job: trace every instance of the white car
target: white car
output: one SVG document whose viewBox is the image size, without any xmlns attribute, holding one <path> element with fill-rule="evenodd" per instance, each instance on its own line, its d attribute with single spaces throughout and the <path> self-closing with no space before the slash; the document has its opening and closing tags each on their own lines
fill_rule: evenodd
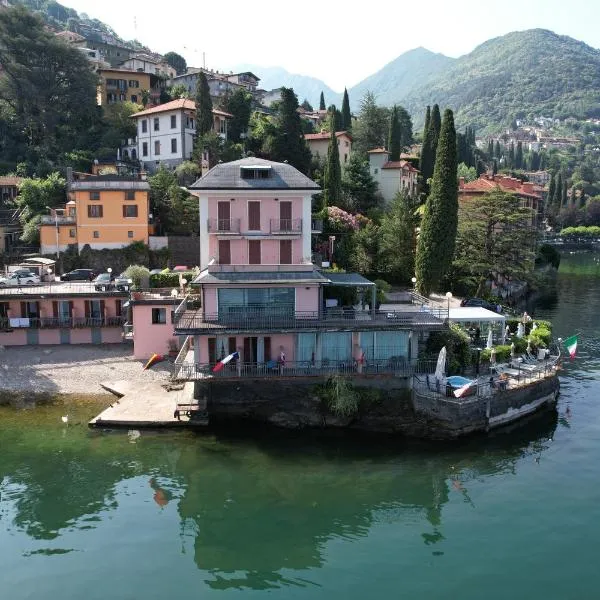
<svg viewBox="0 0 600 600">
<path fill-rule="evenodd" d="M 40 284 L 40 277 L 35 273 L 19 270 L 8 274 L 8 276 L 0 277 L 0 286 L 12 286 L 36 284 Z"/>
</svg>

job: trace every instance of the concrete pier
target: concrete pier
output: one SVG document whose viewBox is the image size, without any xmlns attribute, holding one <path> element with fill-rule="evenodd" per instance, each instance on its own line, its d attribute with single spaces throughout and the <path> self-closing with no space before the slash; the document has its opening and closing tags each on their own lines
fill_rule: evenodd
<svg viewBox="0 0 600 600">
<path fill-rule="evenodd" d="M 175 415 L 175 411 L 178 404 L 189 404 L 194 402 L 194 386 L 193 382 L 176 385 L 155 381 L 142 384 L 138 382 L 120 381 L 101 383 L 102 387 L 118 397 L 112 405 L 89 422 L 90 427 L 178 428 L 187 427 L 189 419 L 183 415 L 178 419 Z"/>
</svg>

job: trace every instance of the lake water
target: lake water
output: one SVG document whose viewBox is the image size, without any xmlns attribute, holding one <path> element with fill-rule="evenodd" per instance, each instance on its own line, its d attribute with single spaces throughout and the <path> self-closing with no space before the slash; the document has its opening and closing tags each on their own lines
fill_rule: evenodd
<svg viewBox="0 0 600 600">
<path fill-rule="evenodd" d="M 86 402 L 22 411 L 0 408 L 0 600 L 192 599 L 205 598 L 332 598 L 591 599 L 600 596 L 600 570 L 597 563 L 600 528 L 600 271 L 599 254 L 573 254 L 564 256 L 558 280 L 558 296 L 533 313 L 553 320 L 556 336 L 581 332 L 577 360 L 566 363 L 561 375 L 562 391 L 557 411 L 546 413 L 515 429 L 446 445 L 367 437 L 323 437 L 266 430 L 249 437 L 235 434 L 107 433 L 87 430 L 86 421 L 97 411 Z"/>
</svg>

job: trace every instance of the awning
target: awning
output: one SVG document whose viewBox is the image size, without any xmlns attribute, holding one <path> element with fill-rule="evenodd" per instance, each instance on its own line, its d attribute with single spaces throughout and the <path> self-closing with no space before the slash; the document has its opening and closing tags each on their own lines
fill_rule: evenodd
<svg viewBox="0 0 600 600">
<path fill-rule="evenodd" d="M 56 263 L 56 260 L 42 257 L 38 257 L 34 258 L 28 258 L 23 260 L 24 263 L 41 264 L 48 265 L 52 265 Z"/>
<path fill-rule="evenodd" d="M 321 272 L 329 281 L 330 285 L 356 287 L 361 286 L 375 286 L 375 283 L 365 278 L 361 275 L 357 273 L 337 273 Z"/>
<path fill-rule="evenodd" d="M 449 320 L 455 322 L 505 322 L 506 316 L 489 310 L 482 307 L 459 307 L 457 308 L 450 308 L 449 313 Z"/>
</svg>

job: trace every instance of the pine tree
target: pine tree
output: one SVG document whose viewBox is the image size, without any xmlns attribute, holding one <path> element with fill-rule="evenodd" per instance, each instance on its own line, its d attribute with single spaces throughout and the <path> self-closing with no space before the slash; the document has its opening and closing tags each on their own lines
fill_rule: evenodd
<svg viewBox="0 0 600 600">
<path fill-rule="evenodd" d="M 346 131 L 351 131 L 352 127 L 352 118 L 351 114 L 348 93 L 345 87 L 344 92 L 342 106 L 342 129 Z"/>
<path fill-rule="evenodd" d="M 323 208 L 330 206 L 339 206 L 342 198 L 341 167 L 339 157 L 339 152 L 334 120 L 334 112 L 330 116 L 330 137 L 327 155 L 327 160 L 324 175 L 323 198 L 324 203 Z"/>
<path fill-rule="evenodd" d="M 417 290 L 426 297 L 432 291 L 439 289 L 443 278 L 447 273 L 452 263 L 455 247 L 458 219 L 458 193 L 456 137 L 452 110 L 447 109 L 441 126 L 431 187 L 431 192 L 426 202 L 417 249 L 416 264 Z"/>
<path fill-rule="evenodd" d="M 389 160 L 392 161 L 400 161 L 401 145 L 401 137 L 400 124 L 398 118 L 398 109 L 396 105 L 394 105 L 391 111 L 389 128 L 388 139 L 388 152 L 390 153 Z"/>
<path fill-rule="evenodd" d="M 423 140 L 419 166 L 421 174 L 423 190 L 427 195 L 429 188 L 428 180 L 432 177 L 435 157 L 433 149 L 433 134 L 431 126 L 431 111 L 430 106 L 427 106 L 424 129 L 423 132 Z"/>
<path fill-rule="evenodd" d="M 321 91 L 320 98 L 319 110 L 326 110 L 326 107 L 324 95 L 323 91 Z"/>
<path fill-rule="evenodd" d="M 520 140 L 517 144 L 516 150 L 515 161 L 515 168 L 519 170 L 523 168 L 523 152 L 522 143 Z"/>
</svg>

